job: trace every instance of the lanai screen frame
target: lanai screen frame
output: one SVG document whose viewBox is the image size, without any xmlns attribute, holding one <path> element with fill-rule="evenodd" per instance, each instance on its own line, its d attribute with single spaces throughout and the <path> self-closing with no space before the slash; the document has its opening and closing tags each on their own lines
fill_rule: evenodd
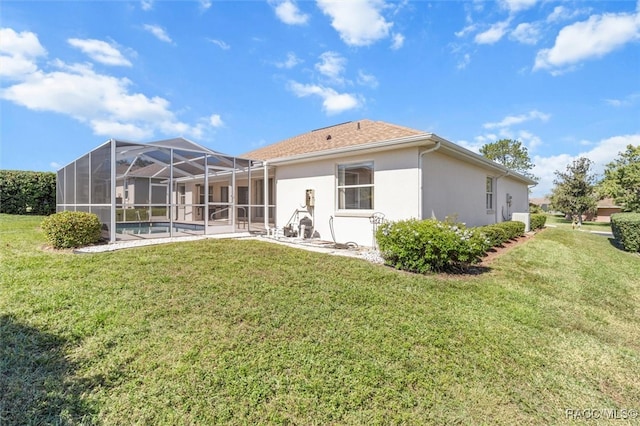
<svg viewBox="0 0 640 426">
<path fill-rule="evenodd" d="M 246 176 L 249 194 L 251 194 L 252 171 L 259 176 L 261 171 L 264 184 L 263 205 L 249 205 L 248 225 L 251 230 L 251 209 L 257 207 L 263 208 L 264 228 L 268 229 L 271 218 L 275 224 L 275 196 L 269 197 L 269 168 L 266 162 L 235 157 L 210 150 L 195 143 L 182 138 L 177 138 L 157 142 L 143 143 L 111 139 L 57 171 L 57 211 L 71 210 L 96 213 L 111 243 L 116 242 L 117 210 L 123 207 L 122 194 L 117 193 L 118 183 L 132 176 L 153 179 L 163 179 L 168 187 L 168 198 L 164 206 L 168 211 L 169 237 L 174 236 L 174 225 L 177 203 L 177 183 L 204 180 L 205 201 L 204 206 L 204 234 L 209 233 L 209 201 L 208 194 L 210 169 L 224 167 L 231 177 L 232 187 L 230 204 L 232 230 L 236 233 L 237 192 L 236 175 Z M 163 207 L 163 203 L 155 205 L 150 198 L 148 207 Z M 269 216 L 273 208 L 273 219 Z"/>
</svg>

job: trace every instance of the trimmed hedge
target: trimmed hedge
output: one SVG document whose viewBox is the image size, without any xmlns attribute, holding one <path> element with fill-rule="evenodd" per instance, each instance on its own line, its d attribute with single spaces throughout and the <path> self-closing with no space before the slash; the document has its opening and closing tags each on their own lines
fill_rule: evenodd
<svg viewBox="0 0 640 426">
<path fill-rule="evenodd" d="M 51 172 L 16 171 L 10 170 L 0 170 L 0 213 L 20 215 L 32 214 L 37 215 L 49 215 L 55 212 L 56 208 L 56 174 Z"/>
<path fill-rule="evenodd" d="M 101 240 L 101 224 L 97 215 L 92 213 L 84 212 L 63 211 L 52 215 L 45 218 L 41 225 L 47 240 L 53 247 L 59 249 L 80 247 L 96 243 Z"/>
<path fill-rule="evenodd" d="M 530 217 L 530 229 L 533 230 L 541 229 L 545 226 L 546 222 L 547 216 L 546 214 L 531 214 Z"/>
<path fill-rule="evenodd" d="M 611 226 L 614 237 L 623 247 L 625 251 L 634 252 L 640 252 L 640 213 L 616 213 L 611 215 Z"/>
<path fill-rule="evenodd" d="M 491 245 L 484 235 L 471 229 L 467 229 L 461 224 L 442 222 L 433 219 L 425 220 L 410 219 L 402 221 L 384 223 L 378 228 L 376 236 L 381 254 L 386 264 L 402 270 L 424 274 L 431 271 L 449 271 L 458 270 L 478 261 Z"/>
<path fill-rule="evenodd" d="M 495 247 L 500 246 L 511 239 L 515 239 L 523 235 L 525 230 L 525 223 L 514 221 L 506 221 L 498 223 L 474 228 L 474 229 L 484 235 L 489 242 L 491 247 Z"/>
</svg>

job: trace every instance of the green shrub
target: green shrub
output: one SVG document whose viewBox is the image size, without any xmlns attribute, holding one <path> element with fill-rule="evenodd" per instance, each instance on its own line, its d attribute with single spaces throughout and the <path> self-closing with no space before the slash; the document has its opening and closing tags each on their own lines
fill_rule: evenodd
<svg viewBox="0 0 640 426">
<path fill-rule="evenodd" d="M 616 240 L 623 246 L 624 250 L 632 252 L 640 252 L 640 213 L 617 213 L 611 215 L 611 224 L 612 232 Z"/>
<path fill-rule="evenodd" d="M 531 214 L 530 217 L 530 229 L 533 230 L 541 229 L 545 226 L 546 222 L 547 216 L 546 214 Z"/>
<path fill-rule="evenodd" d="M 420 273 L 425 273 L 431 271 L 448 271 L 462 268 L 472 263 L 476 263 L 489 247 L 489 241 L 480 233 L 466 228 L 461 224 L 442 222 L 435 220 L 421 220 L 412 219 L 403 221 L 383 223 L 379 228 L 376 235 L 381 254 L 386 264 L 402 270 Z"/>
<path fill-rule="evenodd" d="M 496 224 L 496 225 L 502 228 L 507 234 L 508 239 L 515 239 L 525 234 L 525 225 L 523 222 L 513 221 L 506 221 Z"/>
<path fill-rule="evenodd" d="M 63 211 L 52 215 L 45 218 L 41 225 L 47 240 L 53 247 L 58 249 L 65 248 L 72 248 L 84 246 L 98 242 L 101 238 L 101 224 L 97 215 L 92 213 L 82 212 Z"/>
<path fill-rule="evenodd" d="M 509 240 L 507 233 L 499 224 L 493 224 L 491 225 L 487 225 L 475 228 L 477 231 L 482 233 L 488 240 L 491 247 L 495 247 L 500 246 L 504 243 Z"/>
<path fill-rule="evenodd" d="M 27 214 L 42 215 L 48 215 L 54 213 L 56 209 L 56 174 L 51 172 L 16 171 L 10 170 L 0 170 L 0 213 L 23 215 Z"/>
</svg>

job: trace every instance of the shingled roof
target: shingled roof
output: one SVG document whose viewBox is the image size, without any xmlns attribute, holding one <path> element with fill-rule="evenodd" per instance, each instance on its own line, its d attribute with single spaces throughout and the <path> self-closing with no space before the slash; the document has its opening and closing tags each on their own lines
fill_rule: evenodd
<svg viewBox="0 0 640 426">
<path fill-rule="evenodd" d="M 380 121 L 375 121 L 364 119 L 322 128 L 287 139 L 277 143 L 242 154 L 240 157 L 258 160 L 267 160 L 330 150 L 369 143 L 378 142 L 425 134 L 425 132 Z"/>
</svg>

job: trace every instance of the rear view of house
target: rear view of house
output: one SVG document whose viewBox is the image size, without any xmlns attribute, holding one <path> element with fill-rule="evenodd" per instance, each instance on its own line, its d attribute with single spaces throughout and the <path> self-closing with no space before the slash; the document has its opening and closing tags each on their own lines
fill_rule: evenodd
<svg viewBox="0 0 640 426">
<path fill-rule="evenodd" d="M 476 226 L 510 220 L 515 212 L 528 212 L 528 187 L 536 182 L 433 134 L 378 121 L 362 120 L 319 129 L 234 157 L 213 151 L 182 138 L 146 143 L 110 140 L 57 172 L 57 210 L 89 211 L 98 214 L 110 242 L 127 239 L 236 232 L 265 232 L 286 230 L 292 234 L 369 246 L 373 244 L 373 230 L 380 221 L 419 218 L 450 219 Z"/>
</svg>

